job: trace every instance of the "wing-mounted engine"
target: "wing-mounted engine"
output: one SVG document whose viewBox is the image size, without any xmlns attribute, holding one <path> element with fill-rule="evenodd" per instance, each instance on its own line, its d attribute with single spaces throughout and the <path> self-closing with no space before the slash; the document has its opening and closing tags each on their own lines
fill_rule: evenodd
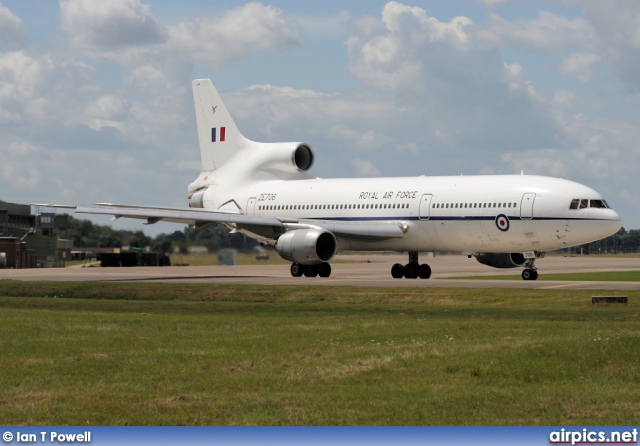
<svg viewBox="0 0 640 446">
<path fill-rule="evenodd" d="M 335 237 L 331 232 L 321 229 L 300 229 L 287 232 L 279 237 L 275 246 L 275 250 L 285 259 L 295 263 L 307 265 L 324 263 L 329 261 L 335 255 L 337 248 L 337 242 Z"/>
<path fill-rule="evenodd" d="M 496 268 L 512 268 L 525 266 L 527 260 L 522 253 L 475 253 L 473 254 L 480 263 Z"/>
</svg>

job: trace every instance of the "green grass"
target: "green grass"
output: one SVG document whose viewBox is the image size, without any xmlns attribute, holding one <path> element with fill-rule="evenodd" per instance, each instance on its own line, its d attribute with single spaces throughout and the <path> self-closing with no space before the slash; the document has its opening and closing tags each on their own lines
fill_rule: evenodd
<svg viewBox="0 0 640 446">
<path fill-rule="evenodd" d="M 538 281 L 606 281 L 640 282 L 640 271 L 613 271 L 609 272 L 568 273 L 554 274 L 539 273 Z M 478 276 L 450 277 L 446 279 L 467 280 L 522 280 L 521 274 L 515 275 Z"/>
<path fill-rule="evenodd" d="M 204 284 L 175 284 L 0 281 L 0 424 L 39 425 L 203 425 L 335 425 L 529 424 L 538 425 L 635 425 L 640 415 L 640 402 L 635 391 L 640 384 L 640 291 L 628 291 L 629 305 L 590 305 L 592 291 L 525 290 L 407 289 L 351 287 L 273 286 L 232 286 Z"/>
</svg>

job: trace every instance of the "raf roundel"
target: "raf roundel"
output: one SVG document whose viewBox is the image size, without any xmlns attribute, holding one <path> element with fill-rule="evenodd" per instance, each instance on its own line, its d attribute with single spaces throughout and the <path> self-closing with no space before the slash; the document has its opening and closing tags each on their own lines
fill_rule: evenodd
<svg viewBox="0 0 640 446">
<path fill-rule="evenodd" d="M 496 217 L 495 222 L 496 225 L 499 230 L 505 232 L 509 230 L 510 225 L 509 220 L 504 214 L 501 214 Z"/>
</svg>

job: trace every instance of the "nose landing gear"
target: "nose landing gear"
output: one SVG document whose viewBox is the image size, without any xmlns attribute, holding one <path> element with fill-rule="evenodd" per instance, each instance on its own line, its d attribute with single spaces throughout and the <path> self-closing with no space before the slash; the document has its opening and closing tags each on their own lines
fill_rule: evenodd
<svg viewBox="0 0 640 446">
<path fill-rule="evenodd" d="M 522 273 L 522 279 L 525 280 L 537 280 L 538 276 L 538 274 L 537 270 L 534 265 L 534 263 L 535 259 L 526 259 L 528 260 L 524 263 L 525 268 Z"/>
</svg>

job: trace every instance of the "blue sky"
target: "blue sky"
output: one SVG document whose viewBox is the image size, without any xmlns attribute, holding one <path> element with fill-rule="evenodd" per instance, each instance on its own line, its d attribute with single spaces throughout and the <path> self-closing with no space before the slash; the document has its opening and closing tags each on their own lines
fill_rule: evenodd
<svg viewBox="0 0 640 446">
<path fill-rule="evenodd" d="M 556 176 L 584 183 L 601 192 L 621 216 L 626 229 L 640 228 L 638 169 L 640 165 L 639 95 L 640 79 L 640 3 L 634 0 L 509 1 L 495 0 L 387 2 L 383 1 L 268 2 L 204 1 L 179 2 L 130 0 L 99 2 L 89 0 L 0 0 L 0 200 L 81 204 L 100 202 L 176 206 L 186 206 L 186 186 L 198 175 L 199 163 L 190 82 L 194 78 L 211 77 L 245 136 L 258 141 L 305 141 L 317 152 L 313 173 L 322 177 L 502 174 L 520 173 Z M 143 228 L 150 233 L 169 232 L 181 227 L 167 224 L 145 227 L 134 221 L 118 221 L 114 227 Z"/>
</svg>

